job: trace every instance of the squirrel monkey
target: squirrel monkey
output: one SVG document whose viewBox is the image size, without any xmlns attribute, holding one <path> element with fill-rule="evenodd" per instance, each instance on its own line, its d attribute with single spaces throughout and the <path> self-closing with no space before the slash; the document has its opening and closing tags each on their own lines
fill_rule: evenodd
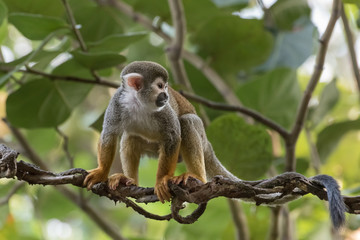
<svg viewBox="0 0 360 240">
<path fill-rule="evenodd" d="M 144 61 L 136 61 L 126 66 L 121 73 L 122 85 L 113 96 L 106 111 L 98 147 L 98 167 L 90 171 L 83 183 L 90 189 L 95 183 L 108 181 L 109 187 L 115 190 L 119 183 L 129 185 L 138 184 L 138 169 L 140 157 L 144 154 L 160 157 L 156 177 L 155 192 L 161 202 L 169 201 L 171 197 L 167 182 L 171 180 L 178 185 L 182 181 L 186 182 L 190 176 L 205 182 L 218 174 L 234 180 L 240 180 L 224 168 L 217 158 L 210 143 L 207 139 L 202 121 L 196 114 L 194 107 L 180 94 L 168 86 L 168 72 L 158 63 Z M 335 180 L 331 181 L 326 178 L 318 177 L 317 180 L 327 187 L 328 194 L 338 197 L 330 203 L 331 214 L 340 217 L 334 220 L 334 225 L 340 225 L 343 221 L 344 209 L 339 207 L 344 205 Z M 107 178 L 114 158 L 119 136 L 120 136 L 120 156 L 123 172 L 114 174 Z M 174 176 L 175 169 L 179 157 L 180 153 L 188 171 L 180 176 Z"/>
<path fill-rule="evenodd" d="M 156 178 L 155 192 L 161 202 L 169 201 L 171 197 L 168 186 L 169 179 L 178 184 L 182 181 L 186 182 L 189 176 L 196 178 L 203 182 L 216 175 L 223 175 L 236 180 L 238 179 L 225 169 L 217 159 L 210 143 L 208 142 L 202 121 L 196 114 L 194 107 L 180 94 L 168 86 L 168 72 L 160 65 L 154 62 L 138 61 L 130 64 L 124 68 L 121 74 L 122 85 L 113 96 L 105 113 L 103 128 L 98 145 L 98 168 L 89 171 L 84 183 L 89 189 L 97 182 L 103 182 L 107 180 L 110 188 L 115 189 L 120 182 L 129 185 L 138 183 L 138 168 L 141 155 L 146 154 L 159 157 L 158 168 Z M 108 174 L 113 161 L 119 136 L 121 136 L 120 145 L 120 156 L 123 172 L 111 175 L 108 180 Z M 175 177 L 174 174 L 180 153 L 184 161 L 188 172 Z"/>
</svg>

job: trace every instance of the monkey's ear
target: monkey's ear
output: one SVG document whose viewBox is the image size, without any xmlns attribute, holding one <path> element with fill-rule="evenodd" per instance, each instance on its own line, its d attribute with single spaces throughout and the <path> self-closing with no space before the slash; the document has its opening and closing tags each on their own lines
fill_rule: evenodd
<svg viewBox="0 0 360 240">
<path fill-rule="evenodd" d="M 131 73 L 124 75 L 123 78 L 127 84 L 129 86 L 133 88 L 137 91 L 139 91 L 143 86 L 143 76 L 141 74 L 135 73 Z"/>
</svg>

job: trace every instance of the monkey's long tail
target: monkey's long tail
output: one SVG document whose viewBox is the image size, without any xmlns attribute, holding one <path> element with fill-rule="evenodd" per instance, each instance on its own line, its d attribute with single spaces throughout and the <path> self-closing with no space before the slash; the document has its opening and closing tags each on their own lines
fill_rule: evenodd
<svg viewBox="0 0 360 240">
<path fill-rule="evenodd" d="M 225 168 L 217 158 L 211 145 L 210 142 L 207 142 L 207 145 L 204 152 L 205 168 L 208 182 L 210 179 L 217 175 L 221 175 L 226 177 L 234 181 L 238 181 L 241 180 L 234 175 Z"/>
<path fill-rule="evenodd" d="M 326 188 L 329 204 L 329 209 L 332 222 L 335 229 L 338 229 L 345 224 L 345 213 L 346 207 L 340 192 L 338 183 L 337 183 L 335 179 L 330 176 L 326 175 L 318 175 L 311 178 L 319 182 Z"/>
</svg>

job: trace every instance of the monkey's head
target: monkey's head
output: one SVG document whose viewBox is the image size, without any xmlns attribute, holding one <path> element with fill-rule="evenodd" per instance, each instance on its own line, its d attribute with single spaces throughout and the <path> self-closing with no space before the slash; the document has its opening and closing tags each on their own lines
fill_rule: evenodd
<svg viewBox="0 0 360 240">
<path fill-rule="evenodd" d="M 123 81 L 123 85 L 124 89 L 129 91 L 135 94 L 142 104 L 146 106 L 151 110 L 159 110 L 165 106 L 169 99 L 168 90 L 168 74 L 167 70 L 160 65 L 156 63 L 147 61 L 135 61 L 126 66 L 121 73 L 121 77 Z"/>
</svg>

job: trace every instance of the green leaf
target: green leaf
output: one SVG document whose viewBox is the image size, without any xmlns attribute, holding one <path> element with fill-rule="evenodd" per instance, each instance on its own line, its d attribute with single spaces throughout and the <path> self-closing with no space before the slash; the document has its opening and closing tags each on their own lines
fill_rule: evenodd
<svg viewBox="0 0 360 240">
<path fill-rule="evenodd" d="M 123 28 L 120 21 L 115 17 L 119 14 L 116 9 L 102 5 L 97 5 L 95 2 L 86 0 L 71 0 L 69 2 L 78 26 L 81 26 L 80 31 L 85 42 L 94 42 L 99 41 L 108 36 L 114 34 L 118 34 L 123 33 Z"/>
<path fill-rule="evenodd" d="M 360 128 L 360 119 L 355 120 L 347 121 L 346 121 L 335 123 L 331 125 L 324 128 L 318 135 L 316 145 L 319 153 L 320 159 L 324 162 L 330 155 L 338 145 L 341 139 L 344 135 L 350 131 L 355 130 L 359 130 Z"/>
<path fill-rule="evenodd" d="M 269 10 L 269 14 L 271 15 L 271 19 L 274 21 L 275 25 L 278 29 L 287 30 L 291 30 L 298 24 L 300 19 L 305 19 L 309 20 L 311 11 L 308 5 L 306 0 L 278 0 L 271 6 Z"/>
<path fill-rule="evenodd" d="M 271 138 L 264 128 L 258 125 L 249 125 L 241 118 L 234 114 L 227 114 L 214 120 L 207 129 L 207 135 L 209 140 L 212 144 L 217 156 L 224 166 L 241 179 L 252 180 L 257 179 L 265 174 L 268 170 L 271 164 L 272 158 L 272 149 Z"/>
<path fill-rule="evenodd" d="M 99 116 L 90 126 L 90 127 L 99 132 L 103 131 L 102 130 L 103 121 L 104 121 L 105 112 Z"/>
<path fill-rule="evenodd" d="M 218 9 L 215 5 L 215 4 L 208 0 L 184 0 L 183 2 L 185 15 L 186 19 L 187 29 L 190 32 L 194 32 L 205 22 L 209 20 L 213 17 L 219 14 L 220 12 Z"/>
<path fill-rule="evenodd" d="M 156 62 L 162 65 L 165 65 L 167 60 L 163 50 L 165 46 L 163 44 L 159 46 L 155 46 L 151 44 L 149 39 L 149 35 L 134 44 L 133 44 L 128 48 L 128 52 L 126 56 L 128 61 L 129 62 L 143 60 Z"/>
<path fill-rule="evenodd" d="M 52 71 L 53 74 L 63 76 L 73 76 L 83 78 L 85 78 L 94 79 L 95 82 L 95 80 L 90 71 L 88 68 L 86 68 L 79 63 L 74 59 L 72 58 L 58 66 Z"/>
<path fill-rule="evenodd" d="M 171 21 L 171 17 L 169 8 L 168 1 L 160 0 L 154 0 L 150 1 L 146 0 L 135 0 L 133 6 L 135 11 L 144 13 L 152 18 L 156 17 L 156 16 L 160 17 L 162 21 L 169 22 Z"/>
<path fill-rule="evenodd" d="M 9 22 L 13 24 L 23 35 L 29 39 L 34 40 L 42 40 L 51 33 L 55 31 L 60 29 L 64 29 L 69 28 L 65 21 L 60 18 L 32 14 L 22 13 L 13 13 L 9 15 Z"/>
<path fill-rule="evenodd" d="M 3 24 L 5 19 L 6 19 L 8 12 L 7 6 L 5 4 L 2 0 L 0 0 L 0 25 L 2 25 Z"/>
<path fill-rule="evenodd" d="M 278 123 L 284 127 L 289 129 L 292 125 L 295 119 L 297 108 L 301 98 L 301 92 L 296 75 L 296 70 L 282 68 L 276 69 L 259 76 L 239 87 L 237 91 L 237 95 L 244 105 L 259 112 Z"/>
<path fill-rule="evenodd" d="M 276 35 L 275 44 L 273 51 L 267 61 L 256 69 L 261 71 L 265 71 L 279 67 L 287 67 L 296 69 L 305 62 L 308 57 L 312 55 L 315 49 L 318 45 L 318 42 L 313 39 L 317 39 L 318 34 L 317 30 L 313 24 L 310 22 L 305 26 L 300 28 L 293 32 L 283 31 L 285 32 L 280 32 Z"/>
<path fill-rule="evenodd" d="M 360 0 L 341 0 L 344 2 L 342 3 L 349 4 L 354 4 L 358 6 L 359 8 L 360 6 Z"/>
<path fill-rule="evenodd" d="M 309 112 L 308 118 L 311 122 L 311 126 L 312 128 L 317 126 L 330 110 L 335 106 L 339 99 L 339 91 L 337 87 L 336 86 L 336 79 L 335 79 L 325 86 L 321 94 L 319 102 L 319 105 L 315 107 L 312 111 Z"/>
<path fill-rule="evenodd" d="M 39 79 L 23 84 L 18 90 L 8 96 L 6 103 L 7 116 L 9 120 L 14 126 L 26 128 L 55 127 L 64 122 L 70 115 L 73 109 L 86 97 L 92 86 L 79 83 L 69 82 L 53 82 L 46 79 Z"/>
<path fill-rule="evenodd" d="M 49 1 L 50 0 L 33 0 L 29 1 L 19 0 L 3 0 L 7 6 L 9 10 L 10 13 L 17 12 L 29 13 L 36 14 L 47 15 L 45 16 L 62 17 L 64 14 L 64 10 L 65 10 L 61 1 L 51 1 L 51 5 Z"/>
<path fill-rule="evenodd" d="M 143 38 L 148 34 L 145 32 L 133 32 L 135 33 L 123 34 L 117 34 L 111 35 L 99 41 L 90 43 L 88 45 L 90 53 L 91 52 L 113 52 L 118 53 L 122 50 L 135 42 Z"/>
<path fill-rule="evenodd" d="M 271 52 L 273 44 L 273 39 L 271 34 L 265 30 L 262 21 L 253 19 L 241 19 L 239 16 L 225 15 L 216 16 L 202 25 L 202 27 L 192 36 L 192 41 L 198 48 L 201 55 L 209 59 L 209 61 L 213 67 L 222 72 L 227 74 L 232 73 L 236 73 L 242 69 L 248 69 L 261 63 L 266 60 Z"/>
<path fill-rule="evenodd" d="M 5 19 L 0 26 L 0 44 L 4 42 L 3 41 L 7 38 L 8 34 L 8 23 L 7 19 Z"/>
<path fill-rule="evenodd" d="M 92 53 L 79 51 L 75 51 L 71 53 L 76 61 L 82 65 L 83 66 L 90 69 L 95 70 L 112 67 L 122 63 L 126 61 L 125 57 L 116 53 L 106 52 L 100 52 Z"/>
</svg>

